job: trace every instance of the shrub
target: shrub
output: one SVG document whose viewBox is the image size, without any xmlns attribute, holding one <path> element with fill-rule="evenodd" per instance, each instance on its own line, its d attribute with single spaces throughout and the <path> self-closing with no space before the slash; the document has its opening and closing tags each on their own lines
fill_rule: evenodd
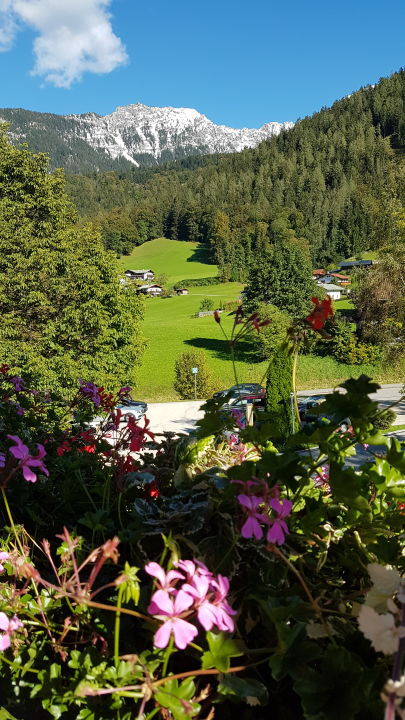
<svg viewBox="0 0 405 720">
<path fill-rule="evenodd" d="M 189 351 L 181 354 L 175 364 L 175 375 L 174 390 L 184 399 L 204 398 L 212 395 L 214 383 L 212 376 L 207 364 L 206 358 L 203 352 L 193 351 Z M 191 368 L 198 367 L 198 372 L 195 377 Z"/>
<path fill-rule="evenodd" d="M 380 414 L 373 420 L 373 424 L 376 429 L 382 430 L 386 430 L 392 426 L 397 416 L 397 414 L 392 410 L 387 409 Z"/>
<path fill-rule="evenodd" d="M 223 280 L 217 276 L 218 277 L 196 278 L 188 279 L 184 279 L 178 282 L 174 285 L 174 289 L 196 287 L 214 285 L 223 282 Z"/>
<path fill-rule="evenodd" d="M 284 312 L 280 310 L 275 306 L 267 303 L 260 303 L 257 308 L 260 320 L 271 320 L 268 325 L 261 328 L 260 332 L 252 332 L 252 342 L 258 361 L 266 360 L 273 356 L 274 353 L 279 350 L 280 346 L 285 339 L 287 330 L 291 322 L 290 317 Z"/>
<path fill-rule="evenodd" d="M 206 312 L 210 311 L 214 309 L 214 302 L 211 298 L 207 297 L 204 297 L 201 302 L 199 308 L 199 312 Z"/>
<path fill-rule="evenodd" d="M 382 360 L 382 353 L 379 347 L 367 343 L 359 342 L 356 337 L 352 334 L 345 343 L 341 342 L 335 345 L 333 353 L 337 360 L 343 363 L 356 365 L 367 364 L 376 364 Z"/>
</svg>

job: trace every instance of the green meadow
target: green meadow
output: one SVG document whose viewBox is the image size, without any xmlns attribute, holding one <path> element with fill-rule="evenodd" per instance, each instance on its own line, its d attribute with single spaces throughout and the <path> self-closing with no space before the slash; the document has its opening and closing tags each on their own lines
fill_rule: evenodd
<svg viewBox="0 0 405 720">
<path fill-rule="evenodd" d="M 152 269 L 156 276 L 163 274 L 167 276 L 169 283 L 175 283 L 183 279 L 207 277 L 215 277 L 217 273 L 217 266 L 208 263 L 209 256 L 207 248 L 203 247 L 198 243 L 176 241 L 163 238 L 159 238 L 148 242 L 134 249 L 130 255 L 121 257 L 118 262 L 120 271 L 128 269 Z"/>
<path fill-rule="evenodd" d="M 136 397 L 152 402 L 176 400 L 180 399 L 173 389 L 175 361 L 181 353 L 190 350 L 201 350 L 205 353 L 218 389 L 225 388 L 235 383 L 232 363 L 226 341 L 219 326 L 211 316 L 199 318 L 194 317 L 204 297 L 210 297 L 217 304 L 238 298 L 243 287 L 240 283 L 224 283 L 207 286 L 190 287 L 188 296 L 175 296 L 167 298 L 146 298 L 144 332 L 148 345 L 144 354 L 142 366 L 138 371 Z M 131 255 L 120 259 L 120 269 L 152 269 L 158 275 L 164 273 L 171 284 L 182 279 L 215 276 L 217 267 L 204 262 L 205 252 L 196 244 L 163 239 L 156 239 L 136 248 Z M 381 370 L 370 365 L 354 366 L 342 364 L 329 357 L 301 356 L 298 373 L 298 385 L 300 389 L 310 389 L 330 387 L 342 382 L 349 376 L 357 376 L 364 372 L 381 382 L 397 382 L 398 370 L 388 369 Z M 239 381 L 260 382 L 266 371 L 266 363 L 257 363 L 252 355 L 250 344 L 246 342 L 240 344 L 237 354 L 236 368 Z M 220 322 L 229 335 L 232 327 L 233 317 L 223 313 Z M 336 311 L 351 309 L 350 301 L 344 300 L 336 303 Z"/>
</svg>

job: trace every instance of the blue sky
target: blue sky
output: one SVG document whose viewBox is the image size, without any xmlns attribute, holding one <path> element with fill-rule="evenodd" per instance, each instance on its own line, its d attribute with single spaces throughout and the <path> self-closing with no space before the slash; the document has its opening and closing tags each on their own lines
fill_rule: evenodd
<svg viewBox="0 0 405 720">
<path fill-rule="evenodd" d="M 33 110 L 66 114 L 92 111 L 102 114 L 110 113 L 119 105 L 141 102 L 148 105 L 194 107 L 214 121 L 236 127 L 258 127 L 269 121 L 295 120 L 315 111 L 363 85 L 375 82 L 404 65 L 404 32 L 405 8 L 403 0 L 391 0 L 388 6 L 374 0 L 344 0 L 340 2 L 255 0 L 249 3 L 241 0 L 171 0 L 141 0 L 0 0 L 0 72 L 1 76 L 0 107 L 22 107 Z"/>
</svg>

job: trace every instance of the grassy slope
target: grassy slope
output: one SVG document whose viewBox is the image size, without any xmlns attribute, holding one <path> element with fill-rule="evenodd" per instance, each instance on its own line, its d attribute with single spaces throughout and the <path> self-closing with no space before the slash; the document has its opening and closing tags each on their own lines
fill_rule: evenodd
<svg viewBox="0 0 405 720">
<path fill-rule="evenodd" d="M 122 256 L 118 262 L 121 271 L 128 269 L 152 269 L 156 275 L 164 274 L 168 276 L 168 281 L 174 283 L 183 279 L 207 277 L 213 277 L 217 275 L 217 266 L 208 264 L 208 251 L 197 243 L 183 242 L 162 238 L 158 238 L 135 248 L 129 256 Z"/>
<path fill-rule="evenodd" d="M 242 288 L 240 283 L 227 283 L 209 286 L 190 288 L 189 296 L 177 296 L 165 299 L 149 297 L 146 301 L 146 313 L 144 331 L 149 343 L 138 377 L 137 397 L 151 401 L 163 401 L 179 399 L 173 389 L 175 360 L 182 351 L 201 349 L 207 353 L 212 372 L 219 389 L 234 384 L 232 364 L 221 330 L 211 317 L 195 318 L 194 313 L 198 311 L 202 297 L 211 297 L 219 302 L 237 298 Z M 120 263 L 121 268 L 152 268 L 157 274 L 165 272 L 171 283 L 186 278 L 215 276 L 218 268 L 200 261 L 205 258 L 199 251 L 197 244 L 157 239 L 135 249 L 130 256 L 121 258 Z M 299 360 L 298 383 L 300 389 L 310 389 L 333 386 L 349 377 L 365 373 L 382 382 L 398 382 L 398 370 L 391 369 L 380 372 L 371 366 L 351 366 L 342 364 L 331 358 L 304 356 Z M 261 381 L 266 369 L 266 363 L 254 363 L 249 355 L 243 353 L 243 347 L 237 366 L 239 381 Z M 352 303 L 346 300 L 336 303 L 336 309 L 349 309 Z M 223 326 L 230 332 L 232 319 L 224 315 L 222 319 Z M 191 260 L 197 253 L 199 257 L 198 261 Z"/>
</svg>

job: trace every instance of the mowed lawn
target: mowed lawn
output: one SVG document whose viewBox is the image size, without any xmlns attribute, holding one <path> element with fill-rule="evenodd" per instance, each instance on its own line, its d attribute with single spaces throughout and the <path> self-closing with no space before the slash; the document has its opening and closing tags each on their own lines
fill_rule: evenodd
<svg viewBox="0 0 405 720">
<path fill-rule="evenodd" d="M 142 367 L 138 373 L 137 395 L 150 401 L 162 401 L 180 399 L 173 389 L 175 361 L 182 352 L 197 350 L 204 351 L 213 374 L 217 381 L 218 388 L 233 384 L 232 365 L 225 340 L 218 325 L 212 316 L 198 318 L 194 317 L 204 297 L 210 297 L 219 307 L 220 301 L 235 300 L 244 286 L 238 283 L 225 283 L 211 286 L 190 288 L 189 296 L 177 296 L 169 298 L 147 298 L 146 303 L 144 333 L 148 341 L 148 347 L 144 355 Z M 233 322 L 233 318 L 224 313 L 221 318 L 225 328 L 230 332 Z M 250 379 L 249 370 L 245 363 L 237 363 L 241 370 L 241 376 L 245 381 Z"/>
<path fill-rule="evenodd" d="M 208 249 L 198 243 L 186 242 L 159 238 L 147 242 L 140 246 L 135 248 L 130 255 L 121 257 L 118 262 L 120 269 L 123 273 L 126 269 L 152 269 L 156 276 L 163 274 L 167 276 L 169 283 L 175 283 L 184 279 L 208 277 L 215 277 L 217 273 L 217 266 L 208 263 L 209 257 Z"/>
<path fill-rule="evenodd" d="M 240 283 L 224 283 L 208 286 L 190 287 L 188 296 L 176 296 L 169 298 L 146 298 L 144 333 L 149 343 L 138 376 L 136 397 L 150 401 L 167 401 L 180 399 L 173 389 L 175 361 L 182 352 L 194 350 L 204 351 L 218 389 L 229 387 L 235 382 L 229 349 L 219 326 L 211 316 L 200 318 L 195 317 L 203 297 L 210 297 L 218 307 L 221 301 L 234 300 L 238 298 L 243 287 Z M 152 269 L 157 275 L 165 273 L 170 284 L 187 278 L 216 277 L 218 267 L 208 264 L 207 250 L 196 243 L 181 242 L 161 238 L 147 242 L 119 260 L 120 269 Z M 298 371 L 298 388 L 311 389 L 334 386 L 351 376 L 357 377 L 364 372 L 380 382 L 398 382 L 398 369 L 386 368 L 382 369 L 367 365 L 355 366 L 342 364 L 330 357 L 302 356 L 300 360 Z M 267 363 L 257 363 L 252 355 L 250 343 L 246 342 L 240 345 L 237 362 L 238 380 L 242 382 L 260 382 L 266 371 Z M 335 304 L 335 311 L 348 311 L 353 305 L 346 298 Z M 233 317 L 223 313 L 222 326 L 230 333 L 233 321 Z"/>
</svg>

